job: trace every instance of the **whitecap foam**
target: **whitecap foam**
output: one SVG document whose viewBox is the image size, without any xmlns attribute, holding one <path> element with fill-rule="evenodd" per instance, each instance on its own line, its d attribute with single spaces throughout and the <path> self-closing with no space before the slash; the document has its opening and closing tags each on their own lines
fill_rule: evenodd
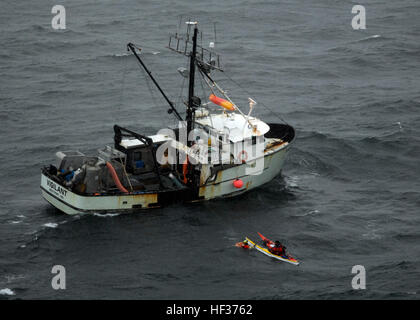
<svg viewBox="0 0 420 320">
<path fill-rule="evenodd" d="M 24 279 L 26 277 L 23 275 L 15 275 L 11 274 L 13 275 L 6 275 L 5 277 L 7 281 L 7 283 L 10 283 L 16 280 Z"/>
<path fill-rule="evenodd" d="M 313 210 L 312 210 L 308 212 L 305 214 L 304 213 L 305 216 L 308 215 L 318 214 L 319 212 L 319 210 L 315 210 L 317 209 Z"/>
<path fill-rule="evenodd" d="M 10 289 L 8 288 L 4 288 L 6 289 L 0 289 L 0 295 L 15 295 L 15 293 Z"/>
<path fill-rule="evenodd" d="M 55 228 L 59 225 L 56 223 L 46 223 L 42 226 L 46 227 L 51 228 Z"/>
<path fill-rule="evenodd" d="M 365 41 L 371 39 L 379 38 L 382 36 L 380 35 L 376 34 L 378 35 L 374 35 L 363 38 L 357 41 Z"/>
<path fill-rule="evenodd" d="M 118 216 L 121 214 L 117 213 L 109 213 L 105 214 L 93 213 L 94 216 L 101 217 L 101 218 L 112 217 Z"/>
<path fill-rule="evenodd" d="M 318 214 L 320 211 L 316 209 L 312 210 L 305 212 L 301 214 L 299 214 L 296 216 L 303 217 L 311 215 Z"/>
<path fill-rule="evenodd" d="M 132 55 L 131 51 L 130 53 L 121 53 L 115 54 L 112 56 L 117 57 L 124 57 Z"/>
<path fill-rule="evenodd" d="M 292 176 L 290 177 L 286 177 L 286 183 L 288 186 L 293 188 L 298 187 L 298 182 L 299 178 L 296 176 Z"/>
</svg>

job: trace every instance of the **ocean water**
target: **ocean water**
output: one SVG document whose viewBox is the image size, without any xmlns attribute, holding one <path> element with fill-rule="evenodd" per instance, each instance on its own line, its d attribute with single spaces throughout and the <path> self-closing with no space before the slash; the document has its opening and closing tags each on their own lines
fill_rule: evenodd
<svg viewBox="0 0 420 320">
<path fill-rule="evenodd" d="M 420 91 L 420 5 L 417 0 L 389 1 L 294 1 L 228 0 L 224 1 L 80 0 L 59 2 L 66 7 L 66 30 L 53 30 L 51 25 L 53 1 L 19 1 L 3 0 L 0 5 L 0 135 L 0 299 L 420 299 Z M 57 211 L 42 199 L 39 188 L 41 167 L 54 161 L 55 151 L 74 149 L 94 154 L 96 149 L 112 143 L 114 123 L 151 135 L 166 125 L 175 123 L 175 117 L 166 113 L 167 106 L 155 89 L 149 90 L 145 76 L 125 47 L 130 41 L 143 48 L 143 58 L 169 96 L 182 108 L 182 79 L 175 69 L 186 65 L 186 60 L 166 49 L 168 34 L 176 32 L 180 20 L 196 19 L 206 36 L 202 43 L 214 40 L 213 26 L 216 22 L 216 44 L 225 72 L 217 77 L 235 100 L 244 101 L 250 96 L 258 102 L 254 114 L 272 123 L 280 117 L 295 127 L 297 136 L 281 176 L 264 186 L 237 198 L 190 205 L 179 205 L 127 215 L 85 216 L 71 217 Z M 284 242 L 291 253 L 302 262 L 298 267 L 275 261 L 255 252 L 236 248 L 234 244 L 247 236 L 257 241 L 257 231 Z M 365 5 L 367 29 L 353 30 L 351 8 L 357 4 Z M 354 290 L 351 285 L 353 265 L 364 265 L 366 272 L 366 290 Z M 66 290 L 52 290 L 53 265 L 63 265 L 66 269 Z"/>
</svg>

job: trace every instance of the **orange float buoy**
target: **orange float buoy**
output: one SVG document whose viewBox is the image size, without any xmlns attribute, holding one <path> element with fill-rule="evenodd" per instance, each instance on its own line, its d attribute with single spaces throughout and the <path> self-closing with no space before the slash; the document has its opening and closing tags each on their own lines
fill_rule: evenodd
<svg viewBox="0 0 420 320">
<path fill-rule="evenodd" d="M 233 103 L 229 102 L 229 101 L 216 96 L 213 94 L 212 93 L 209 97 L 209 100 L 214 103 L 228 110 L 233 111 L 235 110 L 235 107 Z"/>
<path fill-rule="evenodd" d="M 243 181 L 240 179 L 235 179 L 233 182 L 234 187 L 237 188 L 238 188 L 238 189 L 243 187 Z"/>
</svg>

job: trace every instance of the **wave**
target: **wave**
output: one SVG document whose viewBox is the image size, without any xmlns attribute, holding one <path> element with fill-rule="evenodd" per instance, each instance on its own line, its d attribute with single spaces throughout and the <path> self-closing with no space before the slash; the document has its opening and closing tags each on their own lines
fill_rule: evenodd
<svg viewBox="0 0 420 320">
<path fill-rule="evenodd" d="M 81 27 L 96 28 L 102 28 L 110 26 L 116 26 L 125 23 L 125 21 L 121 20 L 103 21 L 102 19 L 101 22 L 96 22 L 92 21 L 88 22 Z"/>
<path fill-rule="evenodd" d="M 354 42 L 358 42 L 371 41 L 373 39 L 378 39 L 383 40 L 384 38 L 380 35 L 376 34 L 378 35 L 374 35 L 370 36 L 354 41 Z"/>
<path fill-rule="evenodd" d="M 44 227 L 51 228 L 57 228 L 58 224 L 56 223 L 49 222 L 51 223 L 47 223 L 43 224 Z"/>
<path fill-rule="evenodd" d="M 367 111 L 371 114 L 377 112 L 393 114 L 417 113 L 420 107 L 420 102 L 412 99 L 395 99 L 390 100 L 386 100 L 378 101 L 362 105 L 358 108 L 363 112 L 364 109 L 366 114 Z"/>
<path fill-rule="evenodd" d="M 13 37 L 14 41 L 19 41 L 19 35 L 28 36 L 26 35 L 30 34 L 34 36 L 47 34 L 50 36 L 54 36 L 61 37 L 65 34 L 67 36 L 72 35 L 81 36 L 86 34 L 82 31 L 77 31 L 72 28 L 68 28 L 63 30 L 57 31 L 52 29 L 51 25 L 36 25 L 34 24 L 30 25 L 26 25 L 22 24 L 22 28 L 11 31 L 10 33 Z"/>
<path fill-rule="evenodd" d="M 337 46 L 326 49 L 328 50 L 326 51 L 339 52 L 350 54 L 356 54 L 356 55 L 360 54 L 360 50 L 359 50 L 350 46 L 354 44 L 368 42 L 372 43 L 373 42 L 390 40 L 388 38 L 378 34 L 374 35 L 368 36 L 363 38 L 349 41 L 343 43 Z"/>
<path fill-rule="evenodd" d="M 77 91 L 69 89 L 64 89 L 62 90 L 52 90 L 44 91 L 37 94 L 41 97 L 56 98 L 61 98 L 67 96 L 72 96 Z"/>
<path fill-rule="evenodd" d="M 105 214 L 93 213 L 93 216 L 103 218 L 110 218 L 115 217 L 120 215 L 120 213 L 107 213 Z"/>
<path fill-rule="evenodd" d="M 376 127 L 372 134 L 365 134 L 358 132 L 351 132 L 344 137 L 332 134 L 327 134 L 311 131 L 302 131 L 298 136 L 294 147 L 291 151 L 287 164 L 289 166 L 301 174 L 305 173 L 316 174 L 339 181 L 354 181 L 364 175 L 370 176 L 380 174 L 381 168 L 387 168 L 391 163 L 393 167 L 388 169 L 388 174 L 395 174 L 399 177 L 408 176 L 410 171 L 417 172 L 417 162 L 420 155 L 418 148 L 420 138 L 405 128 L 401 130 L 397 124 L 393 124 L 388 128 L 382 128 L 380 133 Z"/>
<path fill-rule="evenodd" d="M 57 38 L 53 38 L 30 40 L 25 42 L 25 46 L 22 47 L 22 44 L 19 40 L 18 43 L 11 44 L 11 46 L 14 50 L 19 49 L 21 53 L 32 56 L 35 51 L 39 54 L 49 54 L 52 50 L 57 52 L 61 51 L 88 52 L 92 52 L 93 48 L 109 45 L 109 41 L 103 38 L 87 39 L 83 41 L 80 40 L 79 37 L 72 38 L 64 37 L 61 35 Z"/>
<path fill-rule="evenodd" d="M 411 242 L 415 244 L 417 244 L 420 240 L 420 235 L 416 233 L 406 233 L 404 234 L 400 233 L 392 237 L 397 241 L 402 241 Z"/>
<path fill-rule="evenodd" d="M 112 53 L 83 58 L 84 57 L 79 57 L 71 60 L 72 63 L 81 62 L 99 61 L 103 60 L 107 60 L 109 59 L 117 61 L 126 59 L 130 59 L 133 55 L 130 50 L 130 52 Z M 142 50 L 142 55 L 144 56 L 151 55 L 153 56 L 161 54 L 162 52 L 158 50 L 152 50 L 150 51 Z"/>
<path fill-rule="evenodd" d="M 14 57 L 13 56 L 8 54 L 2 53 L 0 55 L 0 59 L 6 59 Z"/>
<path fill-rule="evenodd" d="M 110 57 L 108 56 L 115 57 L 124 57 L 131 56 L 134 54 L 130 52 L 128 52 L 126 53 L 115 54 L 104 56 L 102 57 Z"/>
</svg>

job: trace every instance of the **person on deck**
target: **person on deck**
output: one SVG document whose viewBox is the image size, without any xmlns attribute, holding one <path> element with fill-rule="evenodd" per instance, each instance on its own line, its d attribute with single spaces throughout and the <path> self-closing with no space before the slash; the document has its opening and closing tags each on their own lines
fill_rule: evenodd
<svg viewBox="0 0 420 320">
<path fill-rule="evenodd" d="M 286 247 L 282 245 L 279 241 L 275 241 L 274 244 L 267 241 L 264 242 L 270 252 L 274 254 L 279 256 L 283 256 L 287 257 L 286 251 Z"/>
</svg>

